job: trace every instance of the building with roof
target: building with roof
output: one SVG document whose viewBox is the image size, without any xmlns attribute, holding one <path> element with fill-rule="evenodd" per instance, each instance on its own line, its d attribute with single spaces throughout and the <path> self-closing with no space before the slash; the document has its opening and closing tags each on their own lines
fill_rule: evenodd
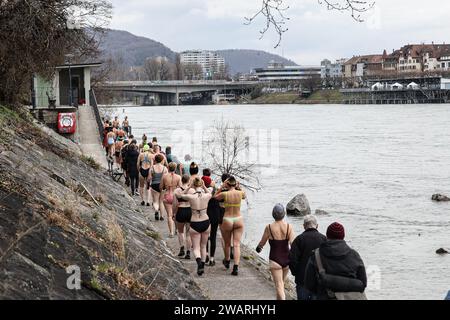
<svg viewBox="0 0 450 320">
<path fill-rule="evenodd" d="M 389 56 L 385 51 L 383 55 L 383 71 L 396 71 L 399 73 L 409 73 L 432 72 L 446 71 L 450 70 L 450 45 L 446 44 L 433 44 L 419 44 L 407 45 L 397 50 L 394 50 Z"/>
<path fill-rule="evenodd" d="M 254 72 L 259 81 L 269 82 L 267 81 L 296 81 L 310 79 L 320 79 L 322 70 L 321 66 L 285 66 L 281 63 L 273 61 L 272 60 L 266 68 L 256 68 Z"/>
<path fill-rule="evenodd" d="M 363 56 L 356 56 L 345 62 L 343 67 L 344 73 L 344 78 L 361 78 L 366 76 L 370 76 L 374 75 L 381 74 L 383 70 L 383 55 L 365 55 Z"/>
<path fill-rule="evenodd" d="M 55 67 L 54 75 L 50 80 L 40 75 L 33 76 L 33 106 L 36 108 L 42 108 L 67 106 L 90 105 L 91 75 L 92 68 L 101 66 L 101 63 L 82 63 L 78 64 L 66 64 Z"/>
</svg>

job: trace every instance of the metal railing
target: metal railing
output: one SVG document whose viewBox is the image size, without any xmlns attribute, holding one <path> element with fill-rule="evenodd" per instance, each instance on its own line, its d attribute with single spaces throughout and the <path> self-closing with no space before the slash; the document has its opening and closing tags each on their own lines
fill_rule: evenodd
<svg viewBox="0 0 450 320">
<path fill-rule="evenodd" d="M 95 93 L 93 89 L 91 89 L 90 92 L 90 102 L 92 109 L 93 109 L 97 124 L 99 133 L 100 140 L 103 144 L 104 134 L 104 130 L 102 118 L 101 118 Z"/>
</svg>

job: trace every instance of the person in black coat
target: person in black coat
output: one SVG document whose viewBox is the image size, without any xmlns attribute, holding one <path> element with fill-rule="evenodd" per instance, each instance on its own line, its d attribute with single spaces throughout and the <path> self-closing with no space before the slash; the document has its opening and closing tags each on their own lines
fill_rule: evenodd
<svg viewBox="0 0 450 320">
<path fill-rule="evenodd" d="M 305 271 L 308 261 L 314 250 L 318 248 L 321 244 L 327 240 L 326 236 L 322 234 L 317 230 L 318 226 L 317 219 L 313 216 L 309 215 L 304 218 L 304 224 L 303 224 L 305 231 L 295 239 L 292 244 L 289 257 L 290 261 L 289 266 L 292 274 L 295 278 L 297 293 L 297 300 L 312 300 L 313 298 L 312 293 L 305 289 L 304 283 Z"/>
<path fill-rule="evenodd" d="M 139 173 L 137 163 L 140 154 L 136 145 L 137 144 L 131 143 L 128 149 L 126 157 L 127 169 L 128 175 L 130 179 L 131 188 L 131 192 L 132 196 L 136 195 L 137 193 L 136 189 L 137 190 L 139 186 Z"/>
<path fill-rule="evenodd" d="M 364 264 L 359 254 L 354 249 L 350 248 L 344 240 L 345 236 L 345 231 L 343 226 L 336 222 L 328 226 L 327 233 L 328 241 L 323 243 L 319 248 L 320 257 L 324 268 L 327 275 L 333 276 L 334 282 L 334 292 L 363 292 L 367 286 L 367 278 Z M 319 273 L 315 256 L 313 254 L 309 260 L 306 269 L 304 283 L 306 288 L 314 294 L 320 300 L 326 300 L 330 299 L 326 288 L 323 284 L 319 282 Z M 349 278 L 354 285 L 359 289 L 348 289 L 349 285 Z"/>
</svg>

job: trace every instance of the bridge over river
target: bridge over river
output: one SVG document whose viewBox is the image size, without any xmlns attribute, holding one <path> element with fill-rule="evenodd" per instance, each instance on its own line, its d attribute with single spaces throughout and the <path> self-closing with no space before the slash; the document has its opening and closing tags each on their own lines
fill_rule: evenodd
<svg viewBox="0 0 450 320">
<path fill-rule="evenodd" d="M 239 82 L 219 80 L 185 80 L 183 81 L 121 81 L 107 82 L 97 88 L 97 90 L 114 91 L 118 92 L 135 93 L 145 96 L 144 100 L 152 97 L 155 104 L 168 105 L 178 105 L 180 101 L 180 95 L 186 95 L 200 93 L 210 98 L 213 93 L 233 93 L 239 95 L 244 94 L 249 92 L 260 83 L 257 81 L 245 81 Z"/>
</svg>

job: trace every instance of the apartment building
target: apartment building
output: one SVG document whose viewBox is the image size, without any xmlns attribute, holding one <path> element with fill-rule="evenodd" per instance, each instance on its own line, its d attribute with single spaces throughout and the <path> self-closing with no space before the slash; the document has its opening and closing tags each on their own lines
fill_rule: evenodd
<svg viewBox="0 0 450 320">
<path fill-rule="evenodd" d="M 189 50 L 180 53 L 180 59 L 182 64 L 197 64 L 201 66 L 203 71 L 203 75 L 204 79 L 208 79 L 212 77 L 217 73 L 223 73 L 225 69 L 225 59 L 217 53 L 212 51 L 200 50 Z"/>
</svg>

